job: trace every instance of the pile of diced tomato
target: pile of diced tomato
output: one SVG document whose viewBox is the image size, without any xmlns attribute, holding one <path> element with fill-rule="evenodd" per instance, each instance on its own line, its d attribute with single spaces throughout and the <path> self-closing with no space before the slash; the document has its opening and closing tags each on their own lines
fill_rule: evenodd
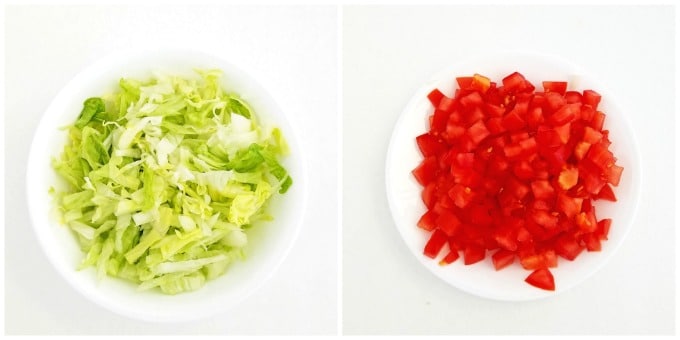
<svg viewBox="0 0 680 340">
<path fill-rule="evenodd" d="M 435 110 L 429 118 L 429 131 L 415 138 L 424 160 L 411 172 L 423 187 L 422 199 L 427 209 L 416 225 L 432 234 L 424 248 L 424 255 L 435 259 L 448 243 L 448 251 L 439 262 L 443 265 L 453 263 L 462 255 L 465 266 L 479 262 L 489 255 L 496 270 L 501 270 L 517 260 L 522 267 L 533 272 L 524 280 L 534 286 L 548 290 L 555 290 L 554 278 L 549 269 L 558 266 L 558 257 L 573 261 L 583 250 L 600 251 L 602 240 L 607 240 L 611 219 L 598 220 L 593 202 L 599 200 L 617 201 L 612 186 L 618 186 L 623 170 L 610 150 L 609 131 L 603 129 L 605 114 L 597 109 L 602 96 L 593 90 L 567 91 L 567 81 L 542 81 L 543 91 L 539 91 L 521 73 L 515 72 L 502 79 L 500 85 L 481 75 L 455 78 L 459 87 L 450 97 L 436 89 L 427 95 Z"/>
</svg>

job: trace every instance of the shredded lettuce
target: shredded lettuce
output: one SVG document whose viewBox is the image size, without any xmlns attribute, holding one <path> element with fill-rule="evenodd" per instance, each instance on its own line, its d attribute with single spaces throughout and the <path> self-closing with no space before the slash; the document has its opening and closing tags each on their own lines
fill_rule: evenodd
<svg viewBox="0 0 680 340">
<path fill-rule="evenodd" d="M 162 75 L 147 80 L 121 79 L 116 93 L 85 99 L 80 116 L 68 130 L 68 141 L 60 157 L 52 162 L 54 169 L 70 186 L 65 192 L 54 192 L 63 221 L 72 231 L 84 253 L 79 269 L 94 267 L 98 277 L 112 276 L 132 281 L 142 290 L 157 288 L 165 294 L 174 294 L 195 290 L 227 271 L 229 264 L 244 258 L 244 248 L 248 243 L 247 229 L 258 221 L 272 219 L 266 211 L 267 203 L 275 193 L 285 194 L 293 181 L 279 160 L 290 152 L 280 129 L 262 127 L 247 102 L 235 94 L 226 92 L 220 85 L 221 70 L 197 70 L 198 77 Z"/>
</svg>

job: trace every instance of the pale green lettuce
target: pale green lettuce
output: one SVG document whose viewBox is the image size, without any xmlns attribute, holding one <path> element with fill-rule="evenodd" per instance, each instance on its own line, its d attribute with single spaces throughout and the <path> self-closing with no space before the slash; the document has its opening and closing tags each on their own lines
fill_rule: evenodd
<svg viewBox="0 0 680 340">
<path fill-rule="evenodd" d="M 108 275 L 136 282 L 141 290 L 157 287 L 164 293 L 172 294 L 199 289 L 209 280 L 224 274 L 231 262 L 245 258 L 243 248 L 248 244 L 246 229 L 259 220 L 271 219 L 266 212 L 267 201 L 277 193 L 286 193 L 293 181 L 279 160 L 290 151 L 279 128 L 263 128 L 256 119 L 256 115 L 244 100 L 234 94 L 227 93 L 219 86 L 220 70 L 199 71 L 196 78 L 163 75 L 148 80 L 120 79 L 118 91 L 108 96 L 87 99 L 77 120 L 68 130 L 69 140 L 60 157 L 53 160 L 53 168 L 71 186 L 68 191 L 55 193 L 64 223 L 73 231 L 85 255 L 79 269 L 94 266 L 99 279 Z"/>
</svg>

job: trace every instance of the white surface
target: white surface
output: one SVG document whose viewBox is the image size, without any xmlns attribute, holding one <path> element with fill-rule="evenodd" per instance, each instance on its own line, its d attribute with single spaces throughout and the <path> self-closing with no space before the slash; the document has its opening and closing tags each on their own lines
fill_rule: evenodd
<svg viewBox="0 0 680 340">
<path fill-rule="evenodd" d="M 345 334 L 673 334 L 675 321 L 674 196 L 668 181 L 674 181 L 673 155 L 674 83 L 673 9 L 669 7 L 445 7 L 352 7 L 343 9 L 343 97 L 343 325 Z M 483 52 L 507 49 L 527 50 L 558 55 L 574 63 L 607 87 L 625 110 L 639 140 L 644 178 L 639 210 L 629 234 L 612 259 L 597 273 L 573 289 L 550 298 L 526 302 L 499 302 L 474 296 L 452 287 L 421 266 L 403 242 L 389 213 L 383 176 L 389 138 L 397 119 L 413 95 L 433 74 L 458 61 Z"/>
<path fill-rule="evenodd" d="M 297 136 L 286 116 L 272 97 L 257 81 L 234 65 L 216 56 L 193 50 L 170 48 L 158 48 L 149 50 L 125 50 L 106 56 L 81 72 L 59 92 L 46 111 L 34 135 L 30 150 L 26 177 L 31 179 L 27 184 L 26 194 L 31 220 L 42 249 L 60 274 L 78 291 L 100 305 L 122 315 L 143 320 L 165 322 L 193 321 L 234 309 L 242 301 L 264 284 L 278 269 L 297 237 L 305 210 L 308 183 L 305 172 L 305 159 Z M 53 188 L 59 191 L 69 190 L 64 180 L 57 175 L 52 166 L 52 159 L 59 157 L 68 138 L 68 130 L 60 128 L 74 123 L 82 109 L 84 98 L 119 92 L 118 80 L 122 78 L 147 79 L 153 74 L 182 76 L 197 79 L 198 75 L 192 70 L 197 69 L 218 69 L 223 72 L 220 83 L 225 92 L 238 94 L 252 109 L 257 122 L 264 129 L 273 126 L 279 126 L 292 152 L 280 160 L 295 182 L 284 195 L 273 195 L 266 211 L 275 217 L 274 221 L 258 223 L 246 231 L 249 243 L 245 249 L 247 261 L 238 261 L 230 265 L 226 274 L 207 282 L 205 286 L 194 292 L 172 296 L 161 294 L 156 290 L 138 291 L 136 286 L 122 280 L 97 280 L 95 266 L 79 272 L 74 269 L 84 259 L 84 255 L 70 229 L 63 224 L 54 204 L 54 196 L 46 189 Z"/>
<path fill-rule="evenodd" d="M 337 129 L 330 122 L 337 118 L 336 11 L 335 7 L 123 6 L 71 7 L 42 7 L 28 6 L 6 8 L 6 90 L 5 118 L 7 151 L 6 190 L 7 196 L 5 242 L 5 331 L 11 334 L 335 334 L 337 314 L 337 270 L 336 265 L 337 205 L 335 184 L 338 176 L 336 147 Z M 103 56 L 116 49 L 150 45 L 195 47 L 225 58 L 258 80 L 272 95 L 297 130 L 307 159 L 310 202 L 299 236 L 289 255 L 275 274 L 262 288 L 230 311 L 205 320 L 173 324 L 158 324 L 132 320 L 107 311 L 78 294 L 52 268 L 39 247 L 30 226 L 26 204 L 24 175 L 29 144 L 40 117 L 58 91 L 83 68 Z"/>
<path fill-rule="evenodd" d="M 567 61 L 551 55 L 522 52 L 504 51 L 475 56 L 451 65 L 428 80 L 414 95 L 408 103 L 396 124 L 391 137 L 386 160 L 386 193 L 395 224 L 404 241 L 417 260 L 435 275 L 455 287 L 479 296 L 496 300 L 513 301 L 524 301 L 554 296 L 573 287 L 589 277 L 605 264 L 623 242 L 632 224 L 639 200 L 641 177 L 640 160 L 636 138 L 624 111 L 617 103 L 610 91 Z M 437 264 L 447 253 L 443 250 L 434 261 L 423 255 L 423 248 L 431 234 L 416 227 L 418 220 L 427 210 L 421 198 L 423 187 L 416 181 L 411 172 L 423 159 L 415 141 L 416 137 L 426 132 L 429 127 L 428 118 L 434 111 L 426 95 L 435 88 L 450 96 L 454 93 L 456 76 L 480 73 L 499 83 L 515 70 L 520 70 L 523 75 L 541 90 L 541 80 L 557 80 L 568 81 L 568 90 L 582 91 L 586 89 L 594 89 L 603 96 L 598 109 L 607 113 L 604 129 L 610 130 L 611 150 L 618 159 L 616 164 L 625 168 L 620 185 L 614 189 L 618 199 L 616 203 L 605 201 L 595 202 L 598 220 L 609 218 L 615 221 L 601 252 L 585 252 L 575 261 L 559 260 L 559 267 L 550 269 L 555 278 L 556 287 L 554 292 L 538 289 L 523 282 L 530 272 L 523 269 L 517 262 L 501 271 L 494 270 L 490 251 L 481 263 L 466 267 L 461 260 L 447 266 Z"/>
</svg>

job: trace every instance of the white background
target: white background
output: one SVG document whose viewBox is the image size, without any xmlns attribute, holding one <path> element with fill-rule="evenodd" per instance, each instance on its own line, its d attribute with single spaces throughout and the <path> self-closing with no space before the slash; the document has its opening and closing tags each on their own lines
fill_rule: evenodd
<svg viewBox="0 0 680 340">
<path fill-rule="evenodd" d="M 5 331 L 11 334 L 337 334 L 337 289 L 338 177 L 337 80 L 337 7 L 286 7 L 160 6 L 6 7 L 5 135 L 6 150 L 5 283 Z M 104 310 L 77 293 L 53 270 L 37 245 L 30 224 L 26 205 L 24 172 L 31 138 L 42 114 L 58 91 L 84 67 L 117 48 L 154 45 L 194 47 L 220 56 L 245 70 L 271 92 L 298 132 L 308 163 L 309 203 L 306 216 L 298 238 L 289 255 L 275 274 L 263 287 L 230 312 L 201 321 L 177 324 L 159 324 L 136 321 Z"/>
<path fill-rule="evenodd" d="M 343 334 L 674 334 L 675 294 L 674 165 L 674 9 L 670 7 L 539 7 L 517 6 L 455 7 L 344 7 L 343 62 Z M 453 288 L 427 271 L 408 250 L 393 223 L 385 196 L 384 166 L 391 131 L 401 112 L 415 91 L 434 74 L 460 59 L 480 53 L 507 49 L 533 51 L 558 55 L 572 61 L 609 89 L 626 109 L 640 145 L 643 179 L 641 203 L 633 227 L 619 250 L 604 268 L 580 285 L 555 297 L 524 303 L 497 302 L 476 297 Z"/>
</svg>

